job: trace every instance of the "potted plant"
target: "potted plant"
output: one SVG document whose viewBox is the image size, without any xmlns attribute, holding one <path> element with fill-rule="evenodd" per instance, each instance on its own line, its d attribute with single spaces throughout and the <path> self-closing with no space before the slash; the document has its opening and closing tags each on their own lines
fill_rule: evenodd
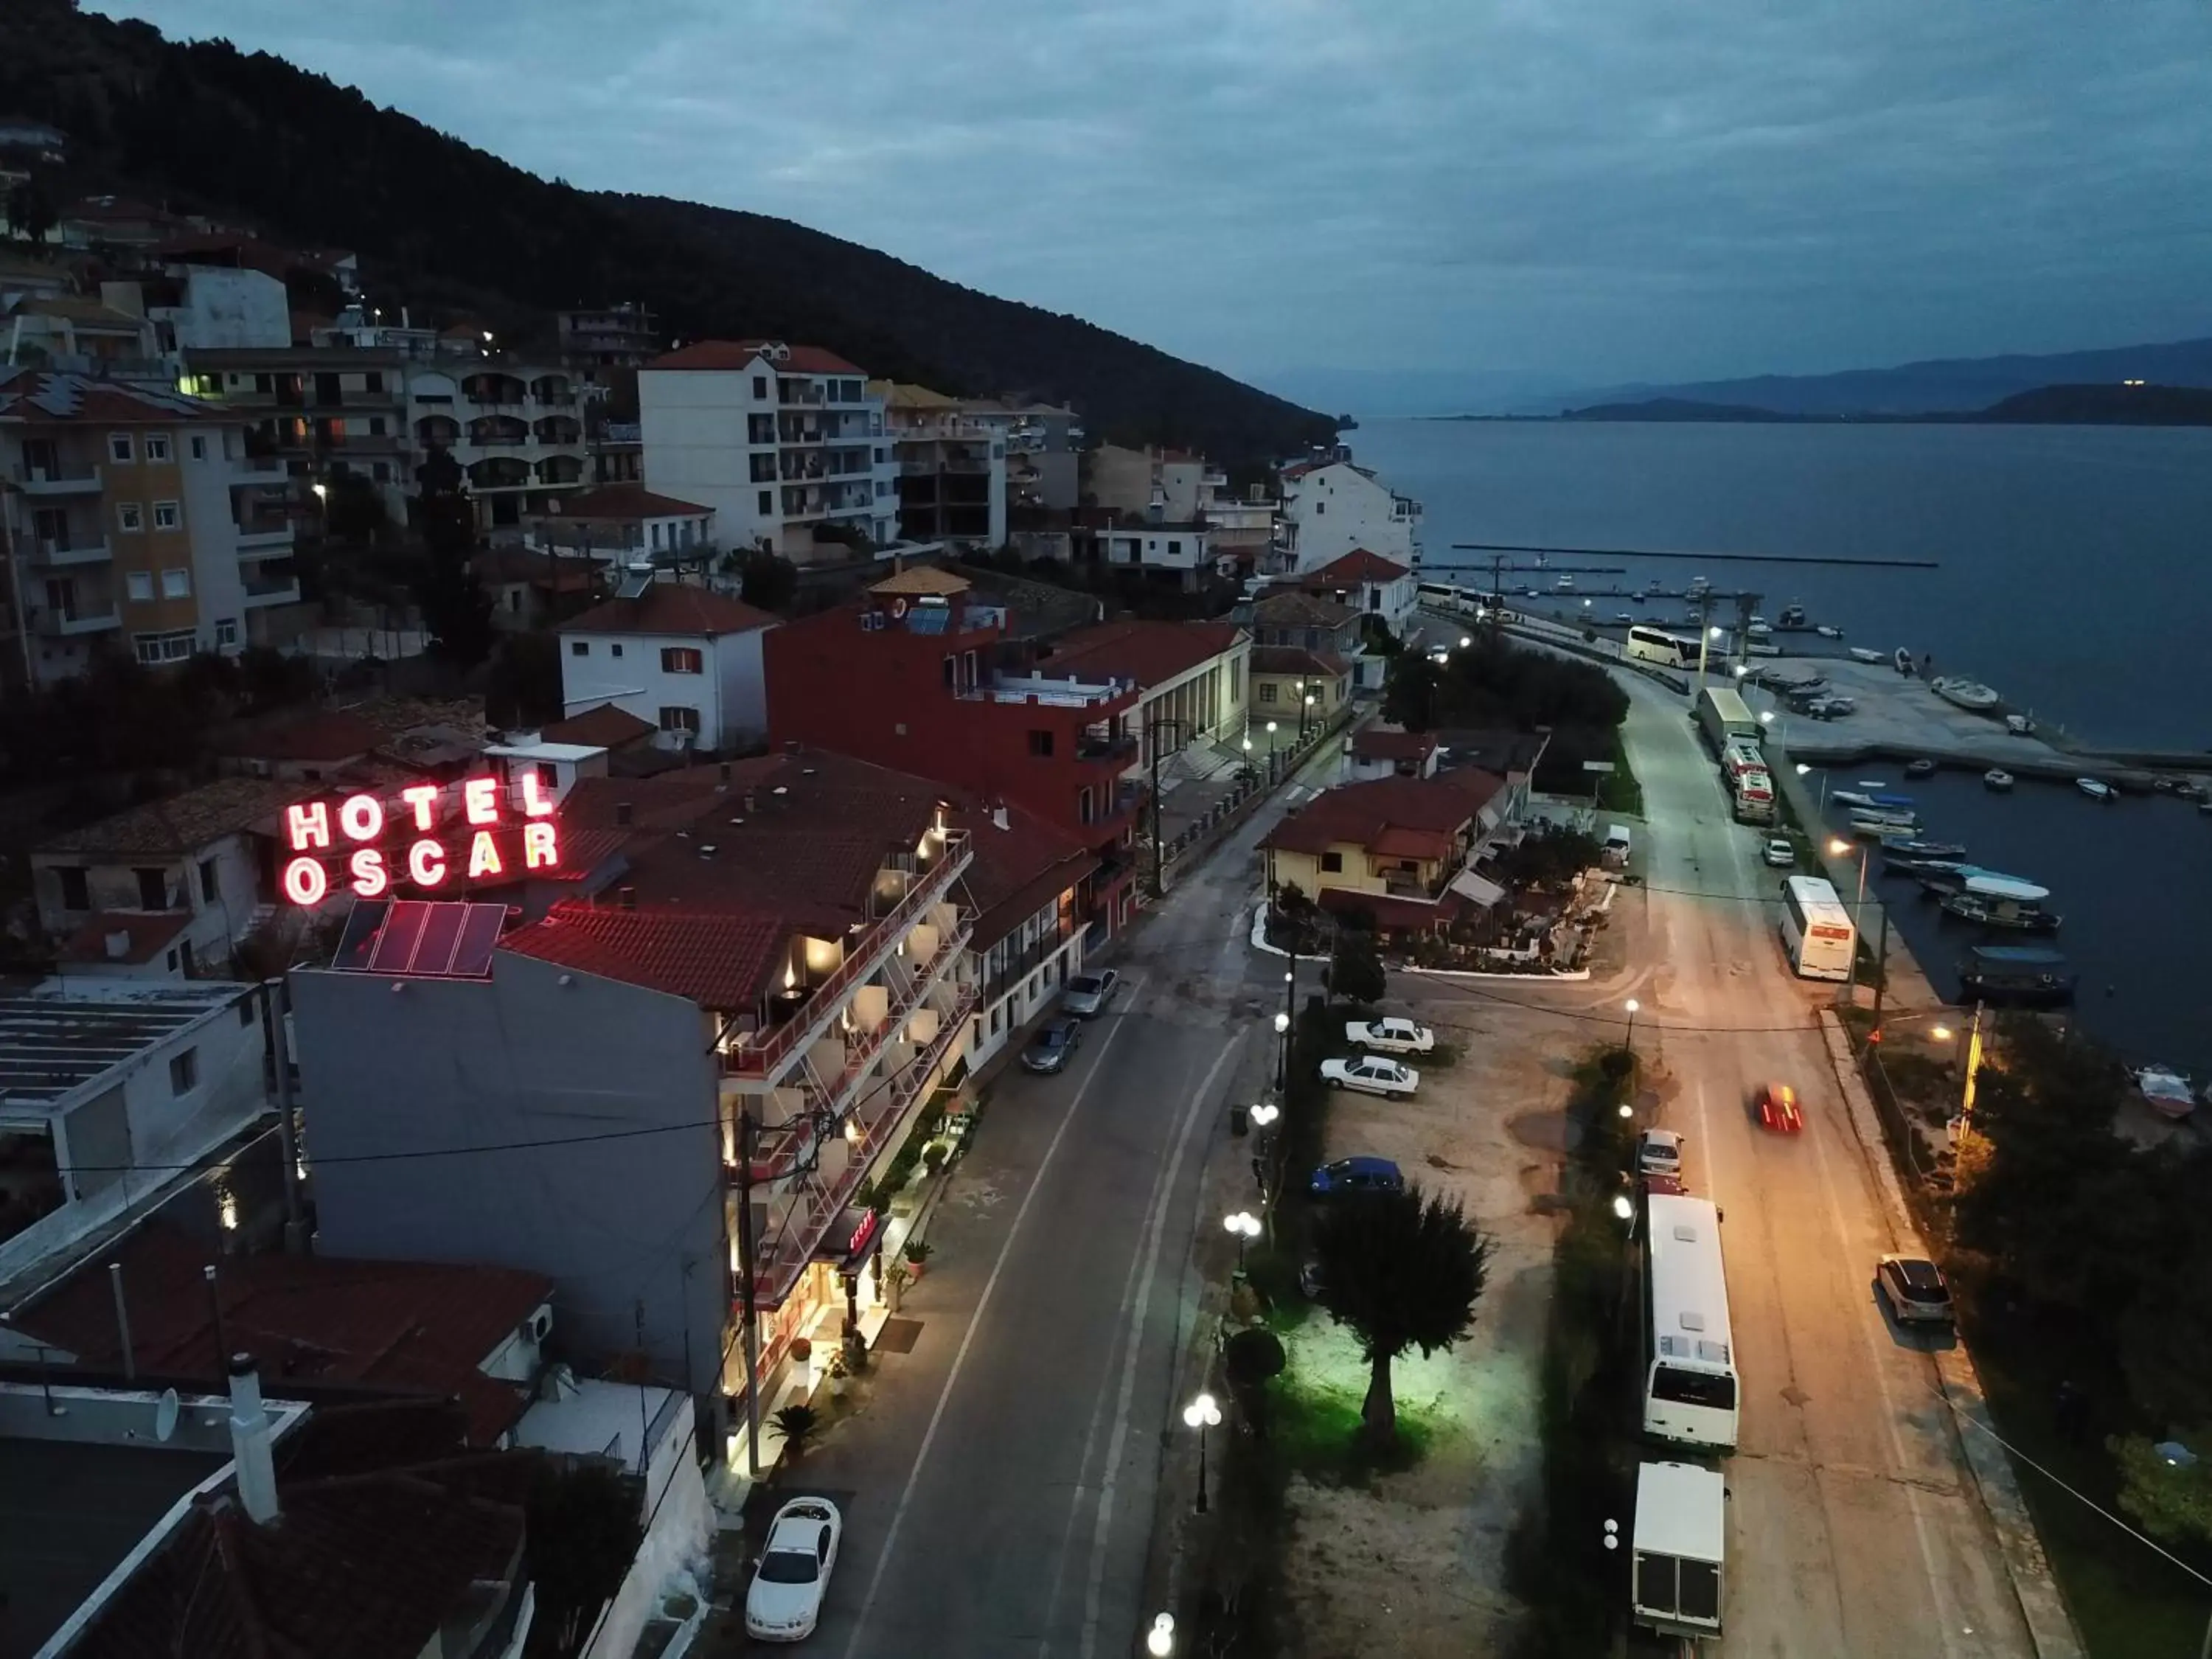
<svg viewBox="0 0 2212 1659">
<path fill-rule="evenodd" d="M 948 1148 L 943 1141 L 932 1141 L 924 1146 L 921 1155 L 921 1163 L 927 1174 L 934 1177 L 944 1169 L 948 1155 Z"/>
<path fill-rule="evenodd" d="M 903 1249 L 904 1262 L 914 1279 L 917 1279 L 922 1275 L 924 1265 L 933 1252 L 932 1248 L 926 1240 L 910 1239 L 906 1243 Z"/>
<path fill-rule="evenodd" d="M 819 1435 L 823 1425 L 819 1416 L 813 1408 L 802 1403 L 793 1403 L 776 1411 L 770 1419 L 770 1433 L 781 1442 L 783 1460 L 796 1463 Z"/>
<path fill-rule="evenodd" d="M 842 1399 L 847 1392 L 849 1373 L 847 1352 L 842 1346 L 830 1357 L 826 1370 L 829 1391 L 832 1399 Z"/>
<path fill-rule="evenodd" d="M 887 1308 L 890 1313 L 896 1314 L 900 1310 L 903 1291 L 912 1280 L 914 1273 L 903 1261 L 894 1262 L 884 1274 Z"/>
</svg>

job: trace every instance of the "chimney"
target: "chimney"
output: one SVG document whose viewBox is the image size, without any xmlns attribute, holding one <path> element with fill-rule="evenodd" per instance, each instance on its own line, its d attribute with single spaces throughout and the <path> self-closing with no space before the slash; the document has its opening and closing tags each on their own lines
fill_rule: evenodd
<svg viewBox="0 0 2212 1659">
<path fill-rule="evenodd" d="M 995 828 L 1002 831 L 1010 830 L 1010 820 L 1006 807 L 1003 804 L 994 806 L 991 812 L 991 819 Z"/>
<path fill-rule="evenodd" d="M 636 908 L 636 895 L 635 886 L 625 885 L 617 889 L 618 907 L 626 911 L 634 911 Z"/>
<path fill-rule="evenodd" d="M 276 1521 L 280 1511 L 273 1467 L 271 1429 L 263 1400 L 255 1362 L 249 1353 L 234 1353 L 228 1366 L 232 1411 L 229 1423 L 240 1499 L 248 1516 L 258 1525 Z"/>
<path fill-rule="evenodd" d="M 105 933 L 103 942 L 106 957 L 111 960 L 121 961 L 129 956 L 132 937 L 127 930 L 118 929 Z"/>
<path fill-rule="evenodd" d="M 634 810 L 632 802 L 625 800 L 617 802 L 615 809 L 615 821 L 617 827 L 630 827 L 634 821 Z"/>
</svg>

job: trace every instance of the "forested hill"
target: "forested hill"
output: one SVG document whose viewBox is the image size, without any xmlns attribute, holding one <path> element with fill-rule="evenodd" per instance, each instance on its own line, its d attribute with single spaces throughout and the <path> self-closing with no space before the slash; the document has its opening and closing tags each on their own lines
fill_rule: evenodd
<svg viewBox="0 0 2212 1659">
<path fill-rule="evenodd" d="M 635 300 L 652 307 L 672 337 L 773 337 L 823 344 L 884 376 L 920 380 L 957 393 L 1007 392 L 1075 404 L 1095 437 L 1184 444 L 1230 464 L 1289 454 L 1333 434 L 1330 419 L 1077 319 L 988 296 L 883 254 L 781 220 L 657 198 L 586 192 L 537 177 L 283 60 L 220 43 L 171 43 L 149 26 L 79 12 L 71 0 L 5 0 L 0 6 L 0 111 L 51 120 L 70 137 L 70 185 L 158 198 L 171 207 L 241 217 L 274 240 L 356 250 L 379 297 L 448 301 L 495 313 Z"/>
</svg>

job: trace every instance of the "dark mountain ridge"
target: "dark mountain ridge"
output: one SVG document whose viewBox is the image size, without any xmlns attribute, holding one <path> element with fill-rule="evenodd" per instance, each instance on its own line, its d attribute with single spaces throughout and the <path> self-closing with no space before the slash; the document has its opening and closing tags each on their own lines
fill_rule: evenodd
<svg viewBox="0 0 2212 1659">
<path fill-rule="evenodd" d="M 1667 422 L 1838 424 L 1855 423 L 2212 425 L 2212 389 L 2132 382 L 2045 386 L 2011 396 L 1978 410 L 1901 414 L 1809 415 L 1735 404 L 1708 404 L 1675 398 L 1604 404 L 1562 411 L 1560 419 L 1580 422 Z"/>
<path fill-rule="evenodd" d="M 1076 405 L 1096 438 L 1177 443 L 1232 465 L 1289 455 L 1334 435 L 1331 419 L 1079 319 L 967 289 L 891 257 L 780 219 L 660 198 L 587 192 L 536 176 L 280 58 L 220 42 L 172 43 L 150 26 L 81 13 L 72 0 L 9 0 L 0 9 L 0 109 L 52 121 L 70 137 L 70 180 L 246 221 L 275 240 L 356 250 L 378 298 L 470 307 L 516 325 L 558 307 L 635 300 L 653 308 L 673 337 L 769 337 L 820 343 L 885 377 L 926 381 L 951 393 L 1009 393 Z"/>
</svg>

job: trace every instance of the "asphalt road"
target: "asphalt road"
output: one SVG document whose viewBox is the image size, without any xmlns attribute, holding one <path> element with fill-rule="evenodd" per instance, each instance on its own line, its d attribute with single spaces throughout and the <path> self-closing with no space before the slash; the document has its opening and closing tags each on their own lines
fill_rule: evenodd
<svg viewBox="0 0 2212 1659">
<path fill-rule="evenodd" d="M 1731 822 L 1717 774 L 1676 697 L 1640 681 L 1633 684 L 1629 750 L 1645 793 L 1649 832 L 1647 967 L 1638 981 L 1607 991 L 1641 1000 L 1636 1040 L 1681 1080 L 1662 1120 L 1687 1134 L 1689 1183 L 1721 1206 L 1731 1315 L 1742 1389 L 1741 1443 L 1727 1468 L 1732 1501 L 1725 1628 L 1729 1651 L 1804 1659 L 1962 1659 L 2033 1651 L 1920 1334 L 1903 1335 L 1887 1322 L 1870 1287 L 1875 1261 L 1895 1244 L 1869 1160 L 1853 1130 L 1812 1017 L 1832 991 L 1790 974 L 1776 936 L 1779 874 L 1758 862 L 1759 833 Z M 1763 1132 L 1748 1104 L 1753 1090 L 1767 1079 L 1797 1086 L 1808 1122 L 1799 1137 Z"/>
<path fill-rule="evenodd" d="M 1265 1008 L 1244 935 L 1257 878 L 1250 848 L 1280 805 L 1273 803 L 1157 908 L 1117 963 L 1124 986 L 1062 1075 L 1041 1079 L 1011 1069 L 996 1082 L 983 1125 L 928 1230 L 935 1253 L 902 1311 L 923 1325 L 913 1352 L 881 1364 L 863 1408 L 811 1457 L 806 1485 L 840 1497 L 847 1510 L 846 1543 L 814 1650 L 848 1659 L 1127 1655 L 1150 1612 L 1138 1606 L 1164 1426 L 1181 1402 L 1168 1396 L 1193 1297 L 1184 1279 L 1206 1137 L 1222 1133 L 1229 1085 Z"/>
</svg>

